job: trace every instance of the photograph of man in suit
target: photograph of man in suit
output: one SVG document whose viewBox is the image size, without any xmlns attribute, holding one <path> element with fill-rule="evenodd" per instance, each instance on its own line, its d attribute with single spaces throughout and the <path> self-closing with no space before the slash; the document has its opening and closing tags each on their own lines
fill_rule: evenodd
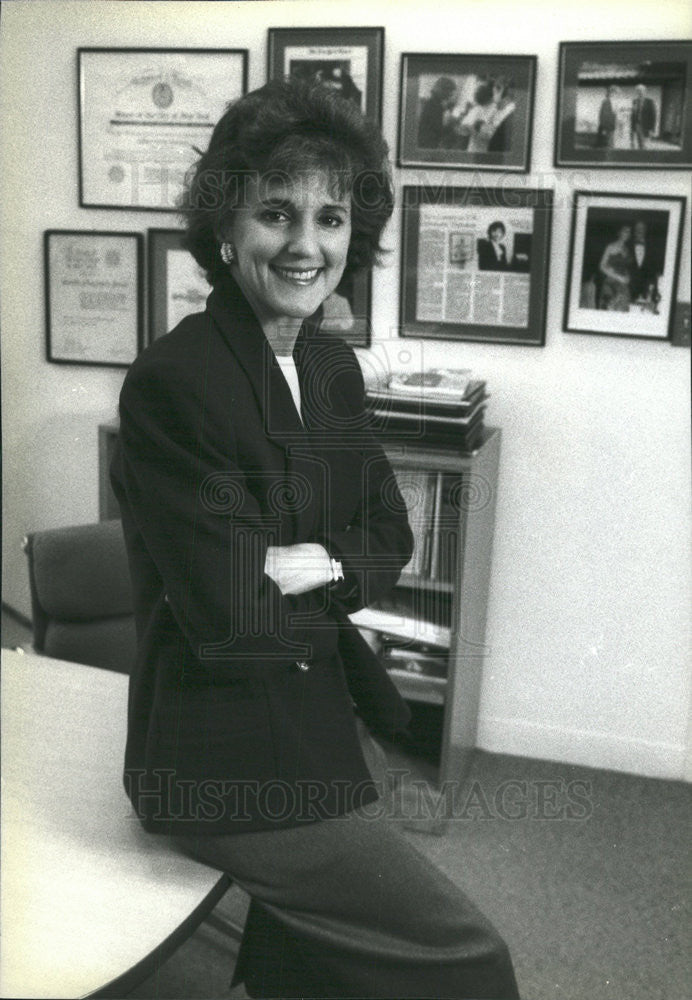
<svg viewBox="0 0 692 1000">
<path fill-rule="evenodd" d="M 631 114 L 631 136 L 632 148 L 642 149 L 647 148 L 649 138 L 656 126 L 657 117 L 655 104 L 652 98 L 646 96 L 646 87 L 641 83 L 636 89 L 636 95 L 633 100 Z"/>
<path fill-rule="evenodd" d="M 648 238 L 646 223 L 641 219 L 634 222 L 633 234 L 630 288 L 630 296 L 632 301 L 646 302 L 655 311 L 660 298 L 658 283 L 662 268 L 658 253 Z"/>
<path fill-rule="evenodd" d="M 478 264 L 479 270 L 508 271 L 508 263 L 507 252 L 505 244 L 506 230 L 505 224 L 498 220 L 490 224 L 487 231 L 487 239 L 480 238 L 477 242 Z"/>
</svg>

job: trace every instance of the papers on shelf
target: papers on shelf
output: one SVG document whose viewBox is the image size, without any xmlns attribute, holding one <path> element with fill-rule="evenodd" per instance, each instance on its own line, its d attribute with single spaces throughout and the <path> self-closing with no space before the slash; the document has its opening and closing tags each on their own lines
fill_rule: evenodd
<svg viewBox="0 0 692 1000">
<path fill-rule="evenodd" d="M 473 372 L 469 369 L 432 368 L 421 372 L 401 373 L 394 373 L 389 377 L 388 386 L 389 392 L 397 394 L 425 399 L 458 400 L 463 398 L 473 378 Z"/>
<path fill-rule="evenodd" d="M 394 612 L 365 608 L 350 615 L 350 620 L 358 627 L 384 632 L 396 637 L 438 647 L 442 649 L 449 649 L 451 642 L 451 632 L 450 628 L 423 621 Z"/>
</svg>

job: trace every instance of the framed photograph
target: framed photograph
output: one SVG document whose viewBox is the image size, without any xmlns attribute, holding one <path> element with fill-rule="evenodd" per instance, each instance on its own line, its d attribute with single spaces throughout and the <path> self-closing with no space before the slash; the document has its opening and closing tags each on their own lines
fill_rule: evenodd
<svg viewBox="0 0 692 1000">
<path fill-rule="evenodd" d="M 660 169 L 689 169 L 692 164 L 692 41 L 672 41 L 652 42 L 564 42 L 560 44 L 555 153 L 555 166 L 575 166 Z"/>
<path fill-rule="evenodd" d="M 182 246 L 183 230 L 153 228 L 148 230 L 149 343 L 170 331 L 188 314 L 204 310 L 207 297 L 211 290 L 204 273 L 188 250 Z M 371 329 L 370 312 L 370 293 L 371 281 L 369 272 L 345 278 L 323 304 L 320 329 L 334 333 L 353 346 L 369 346 Z"/>
<path fill-rule="evenodd" d="M 549 190 L 431 186 L 403 188 L 402 266 L 401 271 L 401 335 L 405 336 L 542 346 L 545 339 L 545 318 L 553 193 Z"/>
<path fill-rule="evenodd" d="M 530 167 L 531 131 L 537 58 L 532 56 L 468 55 L 403 53 L 401 63 L 398 161 L 400 166 L 527 172 Z"/>
<path fill-rule="evenodd" d="M 171 211 L 175 209 L 186 171 L 208 145 L 212 130 L 229 102 L 245 94 L 247 87 L 247 50 L 212 49 L 82 48 L 78 50 L 79 164 L 79 200 L 80 206 Z"/>
<path fill-rule="evenodd" d="M 685 214 L 685 198 L 613 194 L 576 191 L 574 204 L 564 329 L 568 331 L 665 340 L 670 336 L 676 295 L 682 234 Z"/>
<path fill-rule="evenodd" d="M 384 28 L 335 27 L 331 28 L 282 28 L 268 29 L 268 79 L 283 78 L 293 76 L 319 80 L 353 101 L 363 113 L 377 121 L 381 119 Z"/>
<path fill-rule="evenodd" d="M 189 251 L 182 246 L 183 231 L 178 229 L 165 229 L 153 228 L 148 230 L 147 250 L 148 262 L 149 314 L 148 341 L 150 343 L 174 329 L 185 316 L 205 309 L 206 300 L 211 290 L 203 271 Z"/>
<path fill-rule="evenodd" d="M 142 237 L 139 233 L 54 230 L 44 232 L 46 328 L 47 359 L 52 362 L 75 364 L 126 367 L 134 360 L 142 346 Z"/>
</svg>

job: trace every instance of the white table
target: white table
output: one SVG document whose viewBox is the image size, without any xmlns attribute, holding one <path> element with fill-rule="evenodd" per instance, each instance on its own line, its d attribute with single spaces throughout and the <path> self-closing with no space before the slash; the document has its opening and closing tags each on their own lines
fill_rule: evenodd
<svg viewBox="0 0 692 1000">
<path fill-rule="evenodd" d="M 3 997 L 44 998 L 75 998 L 95 993 L 118 996 L 148 974 L 190 934 L 231 884 L 227 876 L 178 854 L 161 838 L 143 832 L 124 792 L 121 778 L 126 722 L 127 678 L 120 674 L 28 654 L 2 650 L 2 750 L 3 772 L 2 831 L 2 957 L 0 991 Z"/>
</svg>

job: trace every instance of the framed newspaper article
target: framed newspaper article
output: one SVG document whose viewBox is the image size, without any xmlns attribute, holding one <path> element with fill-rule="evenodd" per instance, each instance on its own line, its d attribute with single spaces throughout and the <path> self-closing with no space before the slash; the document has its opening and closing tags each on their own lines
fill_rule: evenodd
<svg viewBox="0 0 692 1000">
<path fill-rule="evenodd" d="M 116 367 L 127 367 L 136 357 L 142 345 L 142 235 L 134 232 L 47 230 L 44 234 L 46 333 L 47 361 L 60 363 Z"/>
<path fill-rule="evenodd" d="M 229 102 L 245 94 L 247 87 L 247 50 L 213 49 L 103 48 L 82 48 L 78 49 L 79 117 L 79 200 L 80 206 L 145 210 L 174 211 L 186 171 L 208 145 L 212 130 Z"/>
<path fill-rule="evenodd" d="M 429 186 L 404 188 L 401 284 L 401 334 L 407 336 L 540 346 L 545 343 L 545 319 L 553 192 L 549 190 L 525 189 Z"/>
<path fill-rule="evenodd" d="M 537 60 L 535 56 L 519 56 L 403 53 L 401 60 L 398 162 L 400 166 L 424 166 L 453 169 L 499 170 L 526 173 L 530 166 L 532 113 Z"/>
<path fill-rule="evenodd" d="M 292 76 L 318 80 L 354 102 L 365 115 L 378 121 L 381 119 L 384 27 L 332 27 L 328 28 L 271 28 L 268 33 L 268 79 L 282 78 Z"/>
<path fill-rule="evenodd" d="M 667 41 L 587 42 L 564 42 L 560 44 L 555 149 L 555 165 L 643 169 L 689 169 L 692 165 L 692 41 L 671 40 Z"/>
<path fill-rule="evenodd" d="M 599 193 L 576 191 L 574 202 L 568 286 L 565 306 L 564 329 L 569 331 L 664 340 L 670 338 L 675 304 L 686 199 L 681 196 L 647 196 Z"/>
</svg>

